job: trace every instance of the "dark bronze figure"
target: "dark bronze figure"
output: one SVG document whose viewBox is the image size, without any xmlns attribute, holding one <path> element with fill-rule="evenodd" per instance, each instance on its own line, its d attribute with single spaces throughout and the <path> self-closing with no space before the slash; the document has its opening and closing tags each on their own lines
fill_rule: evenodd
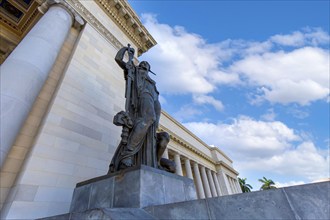
<svg viewBox="0 0 330 220">
<path fill-rule="evenodd" d="M 164 158 L 162 158 L 162 156 L 170 140 L 170 137 L 168 133 L 166 132 L 159 132 L 161 133 L 157 133 L 157 154 L 158 168 L 161 169 L 165 170 L 169 172 L 174 173 L 176 172 L 176 165 L 174 161 Z"/>
<path fill-rule="evenodd" d="M 157 136 L 156 132 L 158 127 L 161 110 L 161 106 L 158 99 L 159 93 L 157 90 L 155 81 L 150 78 L 148 73 L 151 72 L 149 63 L 145 61 L 140 62 L 139 66 L 135 66 L 133 62 L 134 53 L 134 49 L 129 46 L 119 50 L 115 58 L 115 59 L 118 64 L 124 71 L 124 75 L 126 82 L 126 101 L 125 110 L 118 113 L 114 118 L 114 124 L 123 127 L 121 135 L 122 139 L 114 155 L 109 168 L 109 173 L 115 172 L 126 168 L 138 165 L 145 165 L 157 168 L 162 164 L 157 149 L 158 145 L 164 147 L 164 143 L 157 145 Z M 124 63 L 123 59 L 126 52 L 128 55 L 128 61 Z"/>
</svg>

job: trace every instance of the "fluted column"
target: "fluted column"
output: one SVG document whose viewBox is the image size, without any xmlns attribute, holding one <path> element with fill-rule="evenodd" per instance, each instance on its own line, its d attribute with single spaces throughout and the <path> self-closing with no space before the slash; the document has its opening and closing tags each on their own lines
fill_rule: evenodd
<svg viewBox="0 0 330 220">
<path fill-rule="evenodd" d="M 216 197 L 218 196 L 216 190 L 214 182 L 212 175 L 211 170 L 207 169 L 206 172 L 207 172 L 207 176 L 209 181 L 211 191 L 212 197 Z"/>
<path fill-rule="evenodd" d="M 235 180 L 238 190 L 238 193 L 242 193 L 242 190 L 238 180 L 236 178 L 236 182 Z"/>
<path fill-rule="evenodd" d="M 230 187 L 233 194 L 235 194 L 235 188 L 231 178 L 227 176 Z"/>
<path fill-rule="evenodd" d="M 204 199 L 205 197 L 205 195 L 202 182 L 199 170 L 198 163 L 194 162 L 193 165 L 194 174 L 197 190 L 198 198 L 200 199 Z"/>
<path fill-rule="evenodd" d="M 234 179 L 230 177 L 230 181 L 231 179 L 232 186 L 234 193 L 238 193 L 237 186 Z"/>
<path fill-rule="evenodd" d="M 188 178 L 193 179 L 192 171 L 190 163 L 190 161 L 187 157 L 185 160 L 185 167 L 186 173 Z"/>
<path fill-rule="evenodd" d="M 218 196 L 221 196 L 222 195 L 220 186 L 219 181 L 215 172 L 212 172 L 212 174 L 215 185 Z"/>
<path fill-rule="evenodd" d="M 212 197 L 209 184 L 206 173 L 205 168 L 204 166 L 201 166 L 201 174 L 203 182 L 203 183 L 205 194 L 207 198 L 211 198 Z"/>
<path fill-rule="evenodd" d="M 239 193 L 239 189 L 236 179 L 233 179 L 234 185 L 235 185 L 236 193 Z"/>
<path fill-rule="evenodd" d="M 169 159 L 168 149 L 166 148 L 162 156 L 162 158 Z"/>
<path fill-rule="evenodd" d="M 48 10 L 31 30 L 24 38 L 1 66 L 1 113 L 1 137 L 1 157 L 0 166 L 2 164 L 28 114 L 33 104 L 45 82 L 52 67 L 59 53 L 73 23 L 73 14 L 66 8 L 56 4 L 51 6 Z"/>
<path fill-rule="evenodd" d="M 174 158 L 176 166 L 176 174 L 182 176 L 183 176 L 182 168 L 181 163 L 180 154 L 176 153 L 175 152 Z"/>
<path fill-rule="evenodd" d="M 229 195 L 232 194 L 233 194 L 233 193 L 229 180 L 227 175 L 223 172 L 222 173 L 222 174 L 224 178 L 225 185 L 227 189 Z"/>
<path fill-rule="evenodd" d="M 220 170 L 218 170 L 217 175 L 219 182 L 222 194 L 223 195 L 227 195 L 232 194 L 228 191 L 230 190 L 229 187 L 230 187 L 229 185 L 227 180 L 226 182 L 226 175 Z"/>
<path fill-rule="evenodd" d="M 238 183 L 237 179 L 233 178 L 232 177 L 233 185 L 234 183 L 236 193 L 240 193 L 241 192 L 239 183 Z"/>
</svg>

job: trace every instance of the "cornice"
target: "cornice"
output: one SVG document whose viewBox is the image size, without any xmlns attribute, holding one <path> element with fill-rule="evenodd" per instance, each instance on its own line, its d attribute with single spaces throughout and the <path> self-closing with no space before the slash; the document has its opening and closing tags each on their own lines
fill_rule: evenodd
<svg viewBox="0 0 330 220">
<path fill-rule="evenodd" d="M 100 7 L 119 27 L 138 47 L 138 57 L 152 47 L 157 44 L 157 43 L 143 25 L 136 14 L 126 1 L 122 0 L 94 0 Z M 110 43 L 118 50 L 124 46 L 94 15 L 78 0 L 62 0 L 71 6 L 75 11 L 77 13 L 98 32 Z M 35 0 L 40 4 L 44 3 L 46 0 Z"/>
<path fill-rule="evenodd" d="M 188 144 L 188 143 L 179 137 L 171 131 L 163 126 L 161 125 L 158 126 L 160 127 L 159 129 L 160 131 L 164 131 L 170 134 L 170 139 L 178 143 L 182 146 L 193 152 L 201 157 L 205 159 L 213 164 L 214 164 L 218 163 L 212 158 L 208 156 L 204 153 Z"/>
<path fill-rule="evenodd" d="M 202 140 L 194 134 L 188 129 L 179 122 L 176 120 L 166 112 L 163 110 L 162 109 L 162 114 L 172 121 L 175 124 L 194 138 L 199 142 L 205 147 L 211 151 L 214 150 L 218 151 L 218 152 L 231 162 L 233 162 L 225 153 L 218 148 L 216 147 L 212 147 L 207 144 Z"/>
<path fill-rule="evenodd" d="M 118 50 L 123 47 L 123 45 L 107 28 L 88 10 L 78 1 L 76 0 L 65 0 L 68 4 L 72 6 L 79 15 L 89 24 L 98 32 L 110 43 Z"/>
<path fill-rule="evenodd" d="M 136 14 L 130 6 L 125 0 L 94 0 L 103 10 L 121 29 L 138 47 L 138 56 L 139 56 L 148 50 L 152 47 L 158 43 L 155 40 L 150 34 L 145 27 L 144 27 Z"/>
<path fill-rule="evenodd" d="M 211 151 L 214 151 L 212 150 L 217 151 L 229 161 L 232 163 L 234 162 L 221 150 L 217 147 L 212 147 L 210 146 Z"/>
<path fill-rule="evenodd" d="M 239 174 L 235 169 L 224 162 L 222 161 L 218 161 L 217 160 L 216 165 L 221 167 L 222 166 L 234 173 L 235 175 L 239 175 Z"/>
</svg>

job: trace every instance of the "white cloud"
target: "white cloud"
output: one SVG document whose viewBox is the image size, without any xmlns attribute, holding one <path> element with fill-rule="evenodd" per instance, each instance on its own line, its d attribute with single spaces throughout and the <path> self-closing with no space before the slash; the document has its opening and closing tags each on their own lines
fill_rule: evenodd
<svg viewBox="0 0 330 220">
<path fill-rule="evenodd" d="M 163 97 L 160 93 L 159 97 L 159 101 L 161 104 L 162 105 L 163 105 L 167 103 L 167 101 L 164 96 Z"/>
<path fill-rule="evenodd" d="M 309 179 L 310 181 L 322 178 L 329 177 L 329 155 L 324 155 L 324 153 L 319 151 L 312 142 L 307 141 L 303 142 L 296 147 L 292 149 L 286 150 L 280 154 L 271 156 L 270 158 L 264 158 L 258 161 L 258 165 L 251 163 L 247 163 L 244 165 L 246 169 L 261 170 L 265 171 L 270 170 L 275 173 L 288 176 L 298 176 Z"/>
<path fill-rule="evenodd" d="M 298 31 L 297 31 L 293 33 L 288 35 L 276 35 L 271 37 L 270 40 L 274 42 L 275 43 L 287 46 L 301 46 L 305 44 L 305 39 L 304 34 Z"/>
<path fill-rule="evenodd" d="M 142 18 L 144 24 L 159 43 L 141 58 L 150 61 L 152 68 L 157 74 L 157 80 L 160 90 L 164 94 L 176 94 L 209 95 L 223 84 L 255 87 L 260 93 L 256 94 L 254 102 L 259 103 L 266 100 L 270 102 L 283 104 L 296 103 L 307 105 L 314 101 L 329 99 L 329 49 L 321 49 L 320 45 L 327 45 L 329 41 L 329 35 L 321 29 L 315 28 L 308 28 L 285 35 L 274 35 L 264 42 L 239 40 L 227 40 L 212 44 L 208 43 L 202 36 L 189 32 L 182 27 L 178 26 L 173 27 L 166 24 L 159 23 L 154 15 L 144 14 Z M 281 46 L 293 46 L 287 51 L 281 50 Z"/>
<path fill-rule="evenodd" d="M 292 46 L 297 47 L 301 46 L 308 45 L 316 46 L 322 44 L 328 44 L 330 39 L 328 34 L 326 32 L 319 28 L 304 28 L 303 32 L 301 31 L 296 31 L 290 34 L 282 35 L 275 35 L 269 38 L 271 42 L 285 46 Z"/>
<path fill-rule="evenodd" d="M 262 93 L 262 97 L 270 102 L 286 104 L 294 102 L 298 103 L 302 105 L 306 105 L 313 101 L 327 98 L 329 94 L 329 56 L 328 51 L 319 48 L 305 47 L 289 52 L 280 51 L 278 52 L 270 52 L 259 55 L 255 55 L 249 56 L 235 63 L 230 67 L 231 71 L 241 74 L 246 76 L 251 84 L 258 86 L 261 86 Z"/>
<path fill-rule="evenodd" d="M 312 180 L 323 178 L 329 176 L 329 152 L 324 150 L 319 150 L 311 141 L 305 140 L 294 130 L 288 127 L 280 121 L 264 122 L 266 121 L 257 121 L 248 117 L 241 116 L 230 123 L 225 124 L 221 123 L 216 124 L 201 122 L 192 122 L 183 124 L 208 143 L 219 147 L 227 153 L 233 159 L 238 170 L 252 170 L 255 172 L 266 172 L 280 175 L 296 177 Z"/>
<path fill-rule="evenodd" d="M 287 182 L 282 182 L 284 183 L 279 182 L 275 182 L 276 187 L 279 188 L 291 186 L 300 185 L 305 184 L 305 182 L 303 181 L 291 181 Z"/>
<path fill-rule="evenodd" d="M 221 124 L 223 123 L 216 124 L 204 122 L 192 122 L 183 124 L 210 144 L 213 144 L 222 148 L 233 156 L 243 155 L 251 158 L 267 156 L 271 156 L 291 146 L 290 142 L 299 140 L 299 136 L 297 136 L 293 130 L 289 128 L 284 124 L 278 121 L 273 122 L 257 121 L 245 116 L 241 116 L 237 119 L 234 119 L 231 124 Z M 218 139 L 214 139 L 214 137 L 222 137 Z"/>
<path fill-rule="evenodd" d="M 217 45 L 209 44 L 200 36 L 186 31 L 183 27 L 178 26 L 172 27 L 166 24 L 159 24 L 154 15 L 144 14 L 142 17 L 144 24 L 158 42 L 158 44 L 144 55 L 142 59 L 151 60 L 152 69 L 157 73 L 157 79 L 160 89 L 163 93 L 182 94 L 206 94 L 212 92 L 216 87 L 215 83 L 209 79 L 211 78 L 218 83 L 234 83 L 238 81 L 238 76 L 234 74 L 229 75 L 219 70 L 218 65 L 223 56 L 225 58 L 227 52 L 220 52 Z"/>
<path fill-rule="evenodd" d="M 192 119 L 196 116 L 201 115 L 203 112 L 199 109 L 198 109 L 191 105 L 182 105 L 184 106 L 180 107 L 179 111 L 175 112 L 173 116 L 179 121 L 183 121 L 187 120 Z"/>
<path fill-rule="evenodd" d="M 290 114 L 294 116 L 293 117 L 300 119 L 303 119 L 308 117 L 309 116 L 309 112 L 303 110 L 296 107 L 291 107 L 293 108 L 290 108 L 286 111 Z"/>
<path fill-rule="evenodd" d="M 266 121 L 274 121 L 274 120 L 276 117 L 276 113 L 275 113 L 273 108 L 270 109 L 269 108 L 265 114 L 261 115 L 261 119 L 265 120 Z"/>
<path fill-rule="evenodd" d="M 213 106 L 217 111 L 221 111 L 225 108 L 224 107 L 221 101 L 214 98 L 214 97 L 206 95 L 195 95 L 194 94 L 193 99 L 196 104 L 204 105 L 202 104 L 209 104 Z"/>
</svg>

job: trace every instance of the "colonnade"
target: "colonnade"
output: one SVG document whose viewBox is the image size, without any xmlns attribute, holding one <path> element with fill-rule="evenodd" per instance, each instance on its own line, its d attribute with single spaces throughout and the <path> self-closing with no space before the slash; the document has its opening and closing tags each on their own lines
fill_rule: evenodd
<svg viewBox="0 0 330 220">
<path fill-rule="evenodd" d="M 181 176 L 185 176 L 195 181 L 197 195 L 199 199 L 210 198 L 225 195 L 239 193 L 241 192 L 239 187 L 240 187 L 236 178 L 231 177 L 220 170 L 219 171 L 215 171 L 191 159 L 181 155 L 177 152 L 170 152 L 176 164 L 176 174 Z M 165 158 L 169 159 L 169 153 L 167 149 L 162 156 Z"/>
</svg>

